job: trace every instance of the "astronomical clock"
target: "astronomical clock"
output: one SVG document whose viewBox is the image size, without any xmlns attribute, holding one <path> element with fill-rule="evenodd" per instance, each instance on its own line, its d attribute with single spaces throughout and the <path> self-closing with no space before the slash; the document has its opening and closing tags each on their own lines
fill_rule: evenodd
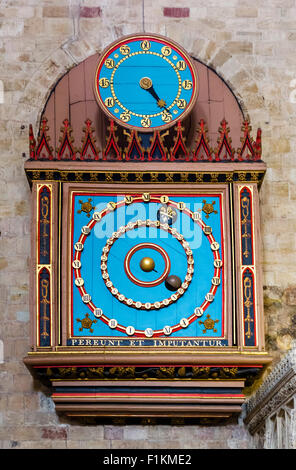
<svg viewBox="0 0 296 470">
<path fill-rule="evenodd" d="M 30 127 L 30 157 L 24 166 L 32 192 L 31 338 L 32 346 L 24 361 L 34 376 L 50 385 L 57 411 L 73 417 L 90 417 L 118 422 L 133 418 L 150 424 L 160 419 L 178 423 L 189 420 L 225 419 L 240 412 L 246 386 L 250 387 L 270 361 L 264 347 L 259 204 L 258 194 L 265 172 L 265 165 L 261 159 L 261 130 L 253 140 L 249 120 L 243 120 L 241 146 L 236 152 L 232 147 L 225 117 L 219 129 L 218 145 L 214 151 L 210 146 L 204 121 L 200 120 L 197 139 L 192 150 L 186 146 L 186 136 L 192 127 L 192 114 L 198 110 L 202 83 L 193 60 L 181 46 L 166 38 L 152 34 L 137 34 L 119 39 L 107 47 L 98 58 L 88 82 L 100 119 L 106 123 L 101 150 L 97 146 L 91 120 L 86 118 L 81 149 L 74 147 L 70 120 L 60 117 L 63 124 L 59 148 L 54 152 L 49 143 L 47 119 L 42 117 L 37 140 Z"/>
</svg>

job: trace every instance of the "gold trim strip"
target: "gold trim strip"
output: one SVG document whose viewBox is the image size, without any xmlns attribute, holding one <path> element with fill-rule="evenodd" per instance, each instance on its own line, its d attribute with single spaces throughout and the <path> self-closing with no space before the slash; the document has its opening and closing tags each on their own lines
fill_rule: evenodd
<svg viewBox="0 0 296 470">
<path fill-rule="evenodd" d="M 56 169 L 48 170 L 32 169 L 26 168 L 25 170 L 29 182 L 44 180 L 45 181 L 77 182 L 100 183 L 113 183 L 117 184 L 124 183 L 171 183 L 178 184 L 191 183 L 195 184 L 199 183 L 206 184 L 214 183 L 219 184 L 227 184 L 233 182 L 245 184 L 252 183 L 257 183 L 259 188 L 263 180 L 265 174 L 265 170 L 245 171 L 234 170 L 230 171 L 194 171 L 187 170 L 177 171 L 153 171 L 145 170 L 141 171 L 137 170 L 133 171 L 128 170 L 124 171 L 120 171 L 116 170 L 112 171 L 94 170 L 67 170 Z M 150 175 L 150 180 L 144 179 L 144 175 Z M 127 180 L 129 175 L 133 175 L 134 179 Z M 97 175 L 106 175 L 98 180 Z M 56 178 L 52 178 L 52 172 L 56 173 Z M 71 178 L 69 180 L 69 175 L 75 175 L 75 179 Z M 220 175 L 224 177 L 222 181 L 218 181 Z M 83 175 L 89 175 L 89 178 L 83 178 Z M 120 175 L 120 178 L 114 178 L 114 175 Z M 204 178 L 205 175 L 210 176 L 210 178 Z M 173 178 L 180 175 L 179 179 Z M 173 163 L 168 160 L 167 163 Z M 123 160 L 117 162 L 121 163 Z"/>
<path fill-rule="evenodd" d="M 120 350 L 109 350 L 102 346 L 102 351 L 97 349 L 96 351 L 88 350 L 70 351 L 66 349 L 62 351 L 53 351 L 49 350 L 45 351 L 40 351 L 28 352 L 28 355 L 40 355 L 44 354 L 52 356 L 52 355 L 67 354 L 80 354 L 84 355 L 91 354 L 95 354 L 105 356 L 110 353 L 110 356 L 118 354 L 119 355 L 123 354 L 130 355 L 149 354 L 153 354 L 159 357 L 159 355 L 166 355 L 170 354 L 176 355 L 176 350 L 178 354 L 189 354 L 194 357 L 201 355 L 241 355 L 258 356 L 256 355 L 265 356 L 269 356 L 268 352 L 254 351 L 240 351 L 226 350 L 220 351 L 204 350 L 198 350 L 198 351 L 194 348 L 189 347 L 185 350 L 179 350 L 177 346 L 173 349 L 168 351 L 164 350 L 158 350 L 153 346 L 148 346 L 145 348 L 150 348 L 154 351 L 145 350 L 131 351 L 130 349 Z M 192 354 L 192 350 L 196 352 L 196 354 Z"/>
</svg>

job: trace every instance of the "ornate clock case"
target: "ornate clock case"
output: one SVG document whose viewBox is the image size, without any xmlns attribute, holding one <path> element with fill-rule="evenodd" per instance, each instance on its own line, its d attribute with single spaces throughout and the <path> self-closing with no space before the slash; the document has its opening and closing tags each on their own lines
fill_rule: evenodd
<svg viewBox="0 0 296 470">
<path fill-rule="evenodd" d="M 117 41 L 96 57 L 83 64 L 85 95 L 92 96 L 93 108 L 84 108 L 84 122 L 81 148 L 75 148 L 69 117 L 61 116 L 61 109 L 72 109 L 75 130 L 81 114 L 77 99 L 62 107 L 66 85 L 71 90 L 71 75 L 81 84 L 81 66 L 54 89 L 42 116 L 37 140 L 30 127 L 30 157 L 24 166 L 32 191 L 31 340 L 32 347 L 24 362 L 38 379 L 50 385 L 57 411 L 72 417 L 90 417 L 104 419 L 143 419 L 150 423 L 157 419 L 183 420 L 188 419 L 227 418 L 240 412 L 246 387 L 250 387 L 271 359 L 265 351 L 260 250 L 259 191 L 266 168 L 261 159 L 261 130 L 253 140 L 249 121 L 236 111 L 233 118 L 235 139 L 241 127 L 239 148 L 233 146 L 225 114 L 217 131 L 209 136 L 204 118 L 204 102 L 209 101 L 204 87 L 214 79 L 221 85 L 217 76 L 171 41 L 156 35 L 135 35 Z M 183 60 L 195 80 L 189 100 L 181 97 L 182 85 L 168 102 L 171 110 L 170 122 L 154 120 L 144 101 L 140 121 L 126 116 L 134 108 L 118 99 L 118 89 L 123 97 L 127 78 L 119 67 L 131 60 L 137 91 L 142 77 L 149 78 L 159 99 L 156 71 L 136 70 L 138 57 L 148 59 L 140 45 L 148 41 L 156 43 L 151 56 L 166 63 L 177 77 L 185 65 L 174 65 Z M 113 83 L 115 107 L 105 110 L 107 81 Z M 64 119 L 59 142 L 53 152 L 49 138 L 55 139 L 57 118 Z M 160 108 L 157 119 L 162 119 L 163 110 L 149 91 L 144 97 Z M 102 67 L 110 58 L 110 77 Z M 151 120 L 149 128 L 138 123 L 147 117 Z M 173 65 L 168 63 L 166 54 L 175 56 Z M 94 79 L 96 83 L 94 97 L 89 91 Z M 213 151 L 210 140 L 217 136 L 217 144 Z M 52 100 L 55 104 L 54 118 L 51 113 Z M 201 93 L 196 102 L 198 85 Z"/>
</svg>

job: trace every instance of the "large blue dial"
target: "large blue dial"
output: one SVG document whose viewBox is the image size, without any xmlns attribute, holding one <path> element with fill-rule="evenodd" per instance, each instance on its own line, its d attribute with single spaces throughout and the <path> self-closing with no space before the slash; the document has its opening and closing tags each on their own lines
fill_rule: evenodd
<svg viewBox="0 0 296 470">
<path fill-rule="evenodd" d="M 137 35 L 124 38 L 109 47 L 102 55 L 97 66 L 95 78 L 95 94 L 98 102 L 109 117 L 114 119 L 122 125 L 144 131 L 150 131 L 156 128 L 165 128 L 170 126 L 177 120 L 182 119 L 190 110 L 194 104 L 197 96 L 197 78 L 196 73 L 189 57 L 180 47 L 164 38 L 152 35 Z"/>
</svg>

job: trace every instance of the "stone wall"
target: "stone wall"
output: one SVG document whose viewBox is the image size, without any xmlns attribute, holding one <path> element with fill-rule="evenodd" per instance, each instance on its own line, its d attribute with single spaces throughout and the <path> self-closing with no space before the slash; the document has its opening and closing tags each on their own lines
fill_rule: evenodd
<svg viewBox="0 0 296 470">
<path fill-rule="evenodd" d="M 23 169 L 24 154 L 28 155 L 28 127 L 31 122 L 36 130 L 39 118 L 51 88 L 66 70 L 104 47 L 121 35 L 143 31 L 163 34 L 180 43 L 193 56 L 214 68 L 229 85 L 240 101 L 254 128 L 261 127 L 263 132 L 263 157 L 269 167 L 261 191 L 263 266 L 265 294 L 267 347 L 277 360 L 288 350 L 296 332 L 295 230 L 296 168 L 294 163 L 296 143 L 296 5 L 295 0 L 229 0 L 225 2 L 217 0 L 78 0 L 2 0 L 0 6 L 0 167 L 1 182 L 0 203 L 1 226 L 0 231 L 0 306 L 1 310 L 0 339 L 3 343 L 4 357 L 0 359 L 0 444 L 3 448 L 20 447 L 116 448 L 121 447 L 234 448 L 251 446 L 248 432 L 241 420 L 236 424 L 209 427 L 155 426 L 97 426 L 90 429 L 89 425 L 70 424 L 57 417 L 46 391 L 36 384 L 21 361 L 29 349 L 28 264 L 30 253 L 30 193 Z"/>
</svg>

